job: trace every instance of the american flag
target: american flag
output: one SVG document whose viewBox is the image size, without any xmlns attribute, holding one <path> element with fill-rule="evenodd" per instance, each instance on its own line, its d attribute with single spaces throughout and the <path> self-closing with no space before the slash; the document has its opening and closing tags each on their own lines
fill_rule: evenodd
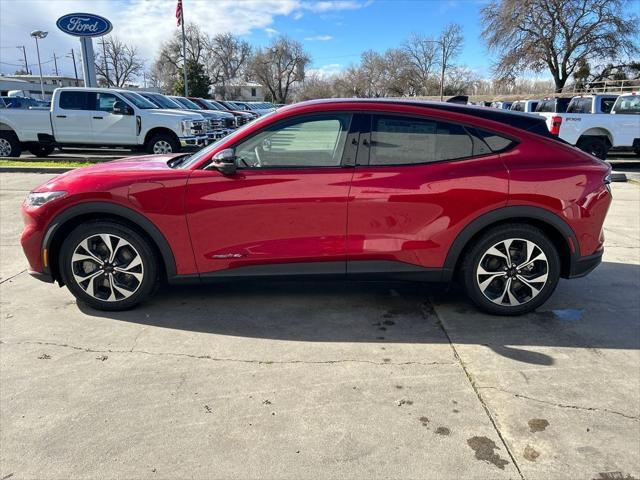
<svg viewBox="0 0 640 480">
<path fill-rule="evenodd" d="M 176 12 L 177 26 L 180 26 L 182 23 L 182 0 L 178 0 L 176 8 Z"/>
</svg>

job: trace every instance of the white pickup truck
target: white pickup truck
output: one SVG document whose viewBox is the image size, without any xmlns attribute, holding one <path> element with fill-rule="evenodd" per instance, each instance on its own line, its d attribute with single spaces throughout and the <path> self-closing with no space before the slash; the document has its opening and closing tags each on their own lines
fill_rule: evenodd
<svg viewBox="0 0 640 480">
<path fill-rule="evenodd" d="M 204 118 L 196 113 L 160 109 L 136 93 L 130 91 L 100 88 L 82 88 L 66 87 L 54 91 L 50 110 L 0 109 L 0 157 L 18 157 L 24 147 L 36 156 L 44 157 L 51 153 L 56 146 L 123 147 L 155 153 L 167 153 L 180 151 L 184 147 L 195 147 L 207 143 Z"/>
<path fill-rule="evenodd" d="M 630 93 L 622 95 L 589 95 L 574 97 L 569 104 L 565 113 L 545 112 L 534 112 L 546 118 L 547 125 L 551 133 L 593 155 L 602 159 L 606 159 L 608 151 L 612 149 L 628 150 L 632 149 L 640 155 L 640 115 L 636 106 L 635 114 L 633 108 L 627 106 L 637 101 L 638 93 Z"/>
</svg>

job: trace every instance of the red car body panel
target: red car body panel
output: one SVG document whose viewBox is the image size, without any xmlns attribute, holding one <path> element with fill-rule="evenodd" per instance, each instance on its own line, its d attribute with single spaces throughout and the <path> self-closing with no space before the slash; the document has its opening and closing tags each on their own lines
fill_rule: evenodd
<svg viewBox="0 0 640 480">
<path fill-rule="evenodd" d="M 80 169 L 64 174 L 38 187 L 35 191 L 67 191 L 67 195 L 38 208 L 23 206 L 25 226 L 21 241 L 31 270 L 55 276 L 50 264 L 43 265 L 43 253 L 51 244 L 47 233 L 58 226 L 56 220 L 70 208 L 96 202 L 117 205 L 146 218 L 167 242 L 175 265 L 175 276 L 195 276 L 253 265 L 313 262 L 345 262 L 345 268 L 357 271 L 356 261 L 391 261 L 428 268 L 444 267 L 456 241 L 469 225 L 484 215 L 512 206 L 529 206 L 550 213 L 568 226 L 564 234 L 568 247 L 578 256 L 588 256 L 602 250 L 602 225 L 612 198 L 602 180 L 609 170 L 604 163 L 572 147 L 496 121 L 423 105 L 352 101 L 303 103 L 282 108 L 225 138 L 189 169 L 172 169 L 166 164 L 172 156 L 136 157 Z M 228 177 L 215 170 L 202 170 L 216 152 L 229 147 L 273 122 L 293 116 L 330 111 L 379 112 L 422 116 L 471 125 L 514 139 L 518 144 L 506 152 L 458 160 L 407 166 L 349 166 L 325 168 L 242 170 Z"/>
</svg>

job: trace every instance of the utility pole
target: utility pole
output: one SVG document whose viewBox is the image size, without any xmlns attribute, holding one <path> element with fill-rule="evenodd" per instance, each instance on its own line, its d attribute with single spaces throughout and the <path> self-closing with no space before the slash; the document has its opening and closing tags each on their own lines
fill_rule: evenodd
<svg viewBox="0 0 640 480">
<path fill-rule="evenodd" d="M 73 63 L 74 69 L 75 78 L 76 82 L 76 87 L 79 86 L 79 82 L 77 68 L 75 60 L 75 56 L 74 51 L 75 50 L 71 49 L 71 58 Z"/>
<path fill-rule="evenodd" d="M 440 89 L 440 101 L 443 101 L 444 90 L 444 86 L 445 64 L 445 43 L 441 41 L 440 40 L 440 44 L 442 51 L 442 63 L 441 68 Z"/>
<path fill-rule="evenodd" d="M 25 71 L 27 75 L 30 74 L 26 53 L 26 49 L 24 45 L 23 45 L 15 47 L 22 50 L 24 61 L 25 67 Z"/>
<path fill-rule="evenodd" d="M 103 52 L 104 61 L 105 75 L 107 86 L 108 89 L 110 85 L 109 76 L 108 65 L 105 46 L 104 37 L 103 38 L 102 36 L 101 41 Z"/>
<path fill-rule="evenodd" d="M 53 55 L 54 63 L 55 72 L 56 76 L 59 76 L 59 74 L 57 62 L 57 57 L 54 51 Z"/>
</svg>

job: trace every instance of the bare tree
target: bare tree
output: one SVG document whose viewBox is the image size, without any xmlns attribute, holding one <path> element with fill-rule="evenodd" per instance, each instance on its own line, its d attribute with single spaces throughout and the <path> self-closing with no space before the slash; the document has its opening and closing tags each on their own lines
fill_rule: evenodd
<svg viewBox="0 0 640 480">
<path fill-rule="evenodd" d="M 184 63 L 182 45 L 181 35 L 177 30 L 171 39 L 164 43 L 161 48 L 150 72 L 150 76 L 153 82 L 161 86 L 162 90 L 168 93 L 173 91 L 177 78 L 178 74 Z M 196 24 L 190 23 L 185 26 L 186 51 L 188 60 L 192 60 L 197 64 L 206 65 L 206 57 L 209 50 L 209 38 Z"/>
<path fill-rule="evenodd" d="M 145 65 L 138 53 L 138 49 L 134 46 L 125 43 L 114 36 L 108 36 L 102 39 L 104 43 L 102 51 L 97 54 L 95 58 L 95 66 L 97 75 L 102 83 L 109 87 L 123 87 L 141 74 Z"/>
<path fill-rule="evenodd" d="M 566 82 L 582 61 L 599 61 L 631 55 L 637 52 L 638 17 L 632 14 L 631 2 L 624 0 L 493 0 L 481 10 L 485 26 L 482 34 L 491 50 L 499 53 L 500 59 L 494 66 L 496 76 L 501 77 L 518 74 L 523 71 L 542 71 L 547 69 L 553 77 L 556 91 L 561 92 Z"/>
<path fill-rule="evenodd" d="M 462 30 L 461 26 L 455 23 L 450 23 L 440 35 L 439 45 L 441 56 L 440 62 L 442 83 L 440 87 L 441 91 L 441 96 L 444 92 L 444 79 L 447 73 L 447 69 L 453 65 L 453 61 L 461 52 L 464 39 L 462 35 Z"/>
<path fill-rule="evenodd" d="M 413 68 L 413 77 L 411 80 L 417 95 L 426 95 L 429 89 L 429 85 L 434 82 L 435 74 L 435 69 L 439 63 L 439 40 L 438 40 L 414 33 L 406 40 L 402 46 L 403 51 L 406 53 L 408 60 Z"/>
<path fill-rule="evenodd" d="M 207 65 L 210 77 L 213 83 L 216 87 L 216 91 L 224 100 L 227 95 L 227 84 L 240 76 L 244 71 L 248 65 L 252 49 L 249 43 L 229 33 L 216 35 L 212 38 L 207 47 Z"/>
<path fill-rule="evenodd" d="M 269 91 L 274 102 L 279 103 L 286 103 L 289 92 L 293 84 L 304 79 L 306 66 L 310 63 L 310 58 L 300 43 L 283 36 L 277 39 L 265 48 L 258 50 L 252 60 L 250 70 L 254 78 L 264 85 Z"/>
</svg>

